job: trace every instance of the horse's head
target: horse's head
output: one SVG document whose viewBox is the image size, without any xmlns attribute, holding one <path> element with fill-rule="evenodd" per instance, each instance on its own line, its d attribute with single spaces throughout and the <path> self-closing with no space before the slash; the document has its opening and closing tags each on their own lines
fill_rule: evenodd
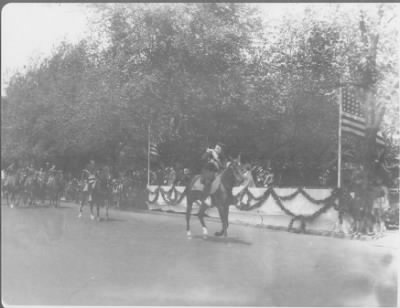
<svg viewBox="0 0 400 308">
<path fill-rule="evenodd" d="M 227 174 L 231 174 L 232 179 L 232 186 L 236 185 L 240 185 L 244 180 L 245 179 L 243 173 L 244 173 L 242 168 L 240 159 L 240 155 L 236 158 L 230 158 L 228 162 L 226 170 Z"/>
</svg>

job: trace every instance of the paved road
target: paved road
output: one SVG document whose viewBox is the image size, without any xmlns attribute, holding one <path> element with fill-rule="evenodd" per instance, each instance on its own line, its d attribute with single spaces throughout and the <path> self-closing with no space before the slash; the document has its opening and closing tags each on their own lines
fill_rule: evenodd
<svg viewBox="0 0 400 308">
<path fill-rule="evenodd" d="M 226 239 L 211 237 L 205 240 L 195 235 L 192 240 L 187 239 L 184 230 L 184 217 L 151 213 L 119 212 L 113 210 L 111 221 L 90 221 L 87 211 L 82 219 L 78 219 L 76 206 L 64 204 L 61 209 L 45 208 L 22 208 L 12 209 L 2 206 L 2 304 L 33 305 L 159 305 L 297 306 L 395 306 L 397 302 L 397 278 L 396 269 L 397 251 L 385 244 L 340 239 L 318 236 L 297 234 L 236 225 L 230 225 L 230 236 Z M 192 229 L 194 234 L 202 234 L 196 217 Z M 219 230 L 219 224 L 208 220 L 210 231 Z"/>
</svg>

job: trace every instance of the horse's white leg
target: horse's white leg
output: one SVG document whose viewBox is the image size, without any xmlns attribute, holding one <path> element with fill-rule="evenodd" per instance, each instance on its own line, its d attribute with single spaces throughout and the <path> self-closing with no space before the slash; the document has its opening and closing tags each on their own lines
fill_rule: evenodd
<svg viewBox="0 0 400 308">
<path fill-rule="evenodd" d="M 109 218 L 109 213 L 110 201 L 106 201 L 106 220 L 110 219 Z"/>
<path fill-rule="evenodd" d="M 208 229 L 206 227 L 202 227 L 203 234 L 203 238 L 207 238 L 208 236 Z"/>
<path fill-rule="evenodd" d="M 194 201 L 188 198 L 187 199 L 186 219 L 186 234 L 188 239 L 191 239 L 192 237 L 191 231 L 190 228 L 190 219 L 191 213 L 193 202 Z"/>
<path fill-rule="evenodd" d="M 93 219 L 94 221 L 95 217 L 93 213 L 93 200 L 91 200 L 89 201 L 90 207 L 90 217 L 92 221 Z"/>
<path fill-rule="evenodd" d="M 84 201 L 84 195 L 82 195 L 82 199 L 81 199 L 79 211 L 78 218 L 81 218 L 82 216 L 83 208 L 85 199 Z"/>
<path fill-rule="evenodd" d="M 7 203 L 11 209 L 12 208 L 14 207 L 12 196 L 12 194 L 7 194 Z"/>
<path fill-rule="evenodd" d="M 204 217 L 206 209 L 206 206 L 204 202 L 201 202 L 200 205 L 200 207 L 198 215 L 200 222 L 202 226 L 203 238 L 207 238 L 208 232 L 207 228 L 204 221 Z"/>
<path fill-rule="evenodd" d="M 229 203 L 228 200 L 225 208 L 225 229 L 224 236 L 227 237 L 227 232 L 229 225 Z"/>
</svg>

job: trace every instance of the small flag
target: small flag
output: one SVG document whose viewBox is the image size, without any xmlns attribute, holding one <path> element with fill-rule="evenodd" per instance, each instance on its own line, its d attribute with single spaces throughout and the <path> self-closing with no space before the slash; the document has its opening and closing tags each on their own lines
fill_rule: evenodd
<svg viewBox="0 0 400 308">
<path fill-rule="evenodd" d="M 152 143 L 151 145 L 150 143 L 150 155 L 157 156 L 157 157 L 160 156 L 158 149 L 158 146 L 157 145 Z"/>
<path fill-rule="evenodd" d="M 361 106 L 361 102 L 357 100 L 354 93 L 349 88 L 344 88 L 342 92 L 342 131 L 361 137 L 365 137 L 366 126 L 366 122 L 365 118 L 362 113 Z M 385 145 L 385 140 L 379 131 L 376 137 L 376 144 L 383 146 Z"/>
</svg>

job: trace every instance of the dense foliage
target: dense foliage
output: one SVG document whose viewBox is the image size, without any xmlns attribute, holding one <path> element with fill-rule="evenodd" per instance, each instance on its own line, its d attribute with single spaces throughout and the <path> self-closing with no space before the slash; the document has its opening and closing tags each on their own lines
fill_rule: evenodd
<svg viewBox="0 0 400 308">
<path fill-rule="evenodd" d="M 25 73 L 13 76 L 2 101 L 2 160 L 8 162 L 14 158 L 33 159 L 37 161 L 52 160 L 62 168 L 76 170 L 91 158 L 123 168 L 142 168 L 146 166 L 148 128 L 151 127 L 151 140 L 159 144 L 161 162 L 167 165 L 177 163 L 196 169 L 203 149 L 218 140 L 224 142 L 230 155 L 241 153 L 245 160 L 271 161 L 276 167 L 285 164 L 303 165 L 306 171 L 319 170 L 333 166 L 336 159 L 338 108 L 333 94 L 340 84 L 348 83 L 361 85 L 358 97 L 369 107 L 365 114 L 374 115 L 368 122 L 375 135 L 378 129 L 384 130 L 389 152 L 395 155 L 398 148 L 394 136 L 398 134 L 397 73 L 397 31 L 393 25 L 395 19 L 391 5 L 372 4 L 354 7 L 343 4 L 324 4 L 323 14 L 317 5 L 304 6 L 304 11 L 276 20 L 262 19 L 257 5 L 230 3 L 192 4 L 117 4 L 89 5 L 93 13 L 92 36 L 75 45 L 63 42 L 46 61 L 35 64 Z M 345 159 L 362 160 L 362 143 L 358 149 L 356 140 L 348 138 L 344 140 Z"/>
</svg>

